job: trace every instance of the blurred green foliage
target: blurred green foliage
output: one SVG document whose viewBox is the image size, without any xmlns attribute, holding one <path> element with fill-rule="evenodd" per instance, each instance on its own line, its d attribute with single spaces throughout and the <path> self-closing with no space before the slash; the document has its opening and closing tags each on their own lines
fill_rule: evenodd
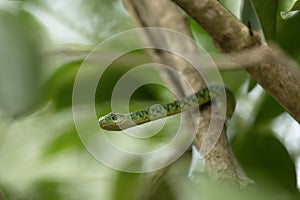
<svg viewBox="0 0 300 200">
<path fill-rule="evenodd" d="M 290 192 L 290 194 L 297 194 L 298 192 L 297 188 L 295 168 L 293 160 L 290 158 L 288 153 L 284 146 L 274 137 L 274 133 L 269 130 L 257 129 L 253 128 L 243 135 L 239 135 L 235 137 L 232 143 L 235 153 L 243 167 L 247 172 L 247 174 L 254 179 L 257 185 L 257 189 L 262 190 L 267 189 L 272 190 L 272 188 L 276 188 L 273 195 L 278 197 L 278 193 L 286 192 Z M 253 149 L 250 152 L 249 149 Z"/>
<path fill-rule="evenodd" d="M 143 178 L 143 174 L 121 173 L 109 168 L 95 160 L 85 149 L 76 131 L 72 117 L 72 91 L 77 72 L 84 61 L 81 48 L 76 49 L 76 45 L 88 45 L 92 47 L 109 36 L 131 27 L 131 22 L 118 0 L 86 1 L 38 1 L 7 1 L 0 13 L 0 166 L 0 199 L 115 199 L 132 199 Z M 295 161 L 299 155 L 300 149 L 296 149 L 291 152 L 287 151 L 286 144 L 279 139 L 271 126 L 277 117 L 284 113 L 284 109 L 257 84 L 244 70 L 221 72 L 224 82 L 235 94 L 238 104 L 235 114 L 229 124 L 230 141 L 237 157 L 246 172 L 255 182 L 250 191 L 237 192 L 231 188 L 214 187 L 204 174 L 196 175 L 196 181 L 186 177 L 191 155 L 187 153 L 169 167 L 171 173 L 166 177 L 153 195 L 153 199 L 271 199 L 299 199 L 299 192 L 297 188 Z M 296 9 L 299 1 L 272 0 L 274 1 L 245 0 L 246 5 L 241 10 L 241 17 L 245 20 L 255 18 L 260 21 L 254 27 L 261 28 L 267 41 L 275 41 L 300 63 L 300 45 L 298 37 L 300 33 L 300 14 L 284 20 L 279 12 Z M 109 66 L 99 81 L 95 97 L 97 115 L 102 116 L 111 110 L 109 103 L 113 89 L 120 78 L 135 66 L 151 61 L 144 51 L 137 50 L 121 57 Z M 138 88 L 131 97 L 129 110 L 136 110 L 160 102 L 167 102 L 173 98 L 167 88 L 152 83 Z M 177 127 L 177 118 L 166 123 L 166 127 L 148 141 L 138 141 L 136 145 L 142 147 L 147 144 L 146 150 L 163 145 L 166 140 L 172 138 L 172 134 Z M 196 40 L 209 52 L 218 52 L 208 34 L 190 18 L 191 29 Z M 78 33 L 84 40 L 78 40 L 71 54 L 59 48 L 64 45 L 56 42 L 55 37 L 60 34 L 69 34 L 69 29 Z M 140 75 L 134 74 L 130 76 L 131 81 L 138 83 L 149 78 L 160 80 L 159 73 L 154 70 Z M 241 2 L 226 0 L 220 1 L 238 17 Z M 53 31 L 49 16 L 65 25 L 66 29 L 57 29 Z M 106 137 L 117 140 L 124 146 L 128 145 L 124 137 L 114 133 Z M 56 53 L 63 55 L 59 58 L 51 55 L 54 46 Z M 105 55 L 100 55 L 96 62 L 100 62 Z M 288 128 L 289 124 L 282 124 Z"/>
<path fill-rule="evenodd" d="M 35 30 L 29 29 L 26 25 L 29 19 L 25 17 L 23 19 L 24 14 L 16 16 L 0 10 L 0 39 L 2 48 L 0 48 L 0 96 L 1 108 L 13 116 L 17 116 L 29 110 L 34 103 L 39 94 L 40 86 L 41 67 L 42 63 L 37 38 L 33 37 L 35 34 Z"/>
</svg>

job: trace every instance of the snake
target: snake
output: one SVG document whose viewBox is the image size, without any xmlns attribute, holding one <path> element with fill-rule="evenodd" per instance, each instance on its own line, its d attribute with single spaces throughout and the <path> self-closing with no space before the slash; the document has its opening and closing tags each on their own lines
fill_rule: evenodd
<svg viewBox="0 0 300 200">
<path fill-rule="evenodd" d="M 104 116 L 99 118 L 99 124 L 101 128 L 110 131 L 119 131 L 142 124 L 152 121 L 167 117 L 186 111 L 190 110 L 194 108 L 203 106 L 210 102 L 215 102 L 219 110 L 225 110 L 227 118 L 231 117 L 234 111 L 236 102 L 233 94 L 228 88 L 223 85 L 219 84 L 213 84 L 207 87 L 206 87 L 191 95 L 184 97 L 180 100 L 176 100 L 170 103 L 160 104 L 156 104 L 145 109 L 136 111 L 129 113 L 125 114 L 112 112 Z M 220 102 L 221 97 L 225 94 L 226 95 L 225 102 Z"/>
</svg>

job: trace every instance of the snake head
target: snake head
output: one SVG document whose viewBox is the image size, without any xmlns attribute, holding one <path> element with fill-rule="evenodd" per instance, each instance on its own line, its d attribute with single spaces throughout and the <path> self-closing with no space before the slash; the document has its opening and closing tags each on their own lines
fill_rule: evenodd
<svg viewBox="0 0 300 200">
<path fill-rule="evenodd" d="M 99 124 L 102 129 L 113 131 L 119 131 L 124 129 L 127 128 L 126 124 L 123 123 L 127 121 L 128 120 L 126 120 L 128 116 L 123 114 L 111 112 L 111 113 L 108 114 L 100 118 L 99 119 Z"/>
</svg>

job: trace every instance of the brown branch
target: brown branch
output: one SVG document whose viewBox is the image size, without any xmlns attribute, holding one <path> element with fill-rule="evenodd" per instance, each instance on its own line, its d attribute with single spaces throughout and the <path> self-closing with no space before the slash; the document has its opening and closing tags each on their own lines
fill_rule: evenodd
<svg viewBox="0 0 300 200">
<path fill-rule="evenodd" d="M 138 25 L 144 27 L 156 27 L 167 28 L 181 32 L 191 37 L 191 34 L 185 17 L 171 1 L 167 0 L 123 0 L 123 3 Z M 240 183 L 237 177 L 236 166 L 234 164 L 233 158 L 227 141 L 225 131 L 223 131 L 222 135 L 214 147 L 214 150 L 205 157 L 209 173 L 214 181 L 218 183 L 224 183 L 235 184 Z M 156 61 L 172 67 L 189 81 L 195 91 L 200 89 L 205 86 L 202 79 L 199 74 L 191 65 L 181 58 L 175 55 L 165 52 L 151 50 L 149 53 Z M 208 107 L 200 112 L 206 118 L 205 120 L 201 118 L 201 128 L 198 129 L 197 136 L 194 142 L 199 150 L 201 147 L 202 138 L 204 138 L 210 123 L 210 106 L 206 106 Z M 170 42 L 166 42 L 165 46 L 172 48 L 171 45 L 179 46 L 183 49 L 191 54 L 195 55 L 199 54 L 196 46 L 192 45 L 189 43 L 178 45 L 175 40 Z M 178 84 L 179 80 L 173 81 L 170 77 L 168 83 L 175 89 L 179 89 L 183 91 L 183 95 L 187 95 L 188 91 L 183 84 Z M 152 43 L 168 41 L 169 39 L 162 35 L 154 37 L 150 35 L 146 35 L 147 41 Z M 151 191 L 156 187 L 151 184 L 151 179 L 155 180 L 155 184 L 158 183 L 156 178 L 149 178 L 147 192 Z M 160 176 L 164 173 L 158 172 L 156 176 Z M 139 198 L 143 198 L 140 195 Z"/>
<path fill-rule="evenodd" d="M 232 52 L 259 45 L 262 45 L 258 33 L 255 32 L 250 34 L 248 27 L 243 24 L 217 1 L 215 0 L 172 0 L 198 22 L 210 35 L 213 39 L 216 46 L 220 48 L 224 52 Z M 258 64 L 252 65 L 242 65 L 263 88 L 273 96 L 286 110 L 288 112 L 300 123 L 300 88 L 299 69 L 292 69 L 285 63 L 280 62 L 280 60 L 276 58 L 276 52 L 274 53 L 269 47 L 265 46 L 269 56 L 264 60 Z"/>
</svg>

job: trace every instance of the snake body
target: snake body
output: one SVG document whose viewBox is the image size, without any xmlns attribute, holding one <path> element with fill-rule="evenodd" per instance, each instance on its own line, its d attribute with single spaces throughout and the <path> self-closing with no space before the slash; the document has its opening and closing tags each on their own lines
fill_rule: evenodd
<svg viewBox="0 0 300 200">
<path fill-rule="evenodd" d="M 116 113 L 112 112 L 98 119 L 100 127 L 106 130 L 113 131 L 118 131 L 126 129 L 137 125 L 142 124 L 169 116 L 177 114 L 181 112 L 189 110 L 198 106 L 201 106 L 211 101 L 218 101 L 218 97 L 224 94 L 224 86 L 217 84 L 205 88 L 195 93 L 180 100 L 175 100 L 174 102 L 163 104 L 158 104 L 145 109 L 126 114 Z M 216 104 L 219 105 L 218 109 L 226 109 L 226 116 L 229 117 L 231 116 L 234 110 L 235 106 L 235 99 L 231 91 L 225 87 L 226 101 Z"/>
</svg>

